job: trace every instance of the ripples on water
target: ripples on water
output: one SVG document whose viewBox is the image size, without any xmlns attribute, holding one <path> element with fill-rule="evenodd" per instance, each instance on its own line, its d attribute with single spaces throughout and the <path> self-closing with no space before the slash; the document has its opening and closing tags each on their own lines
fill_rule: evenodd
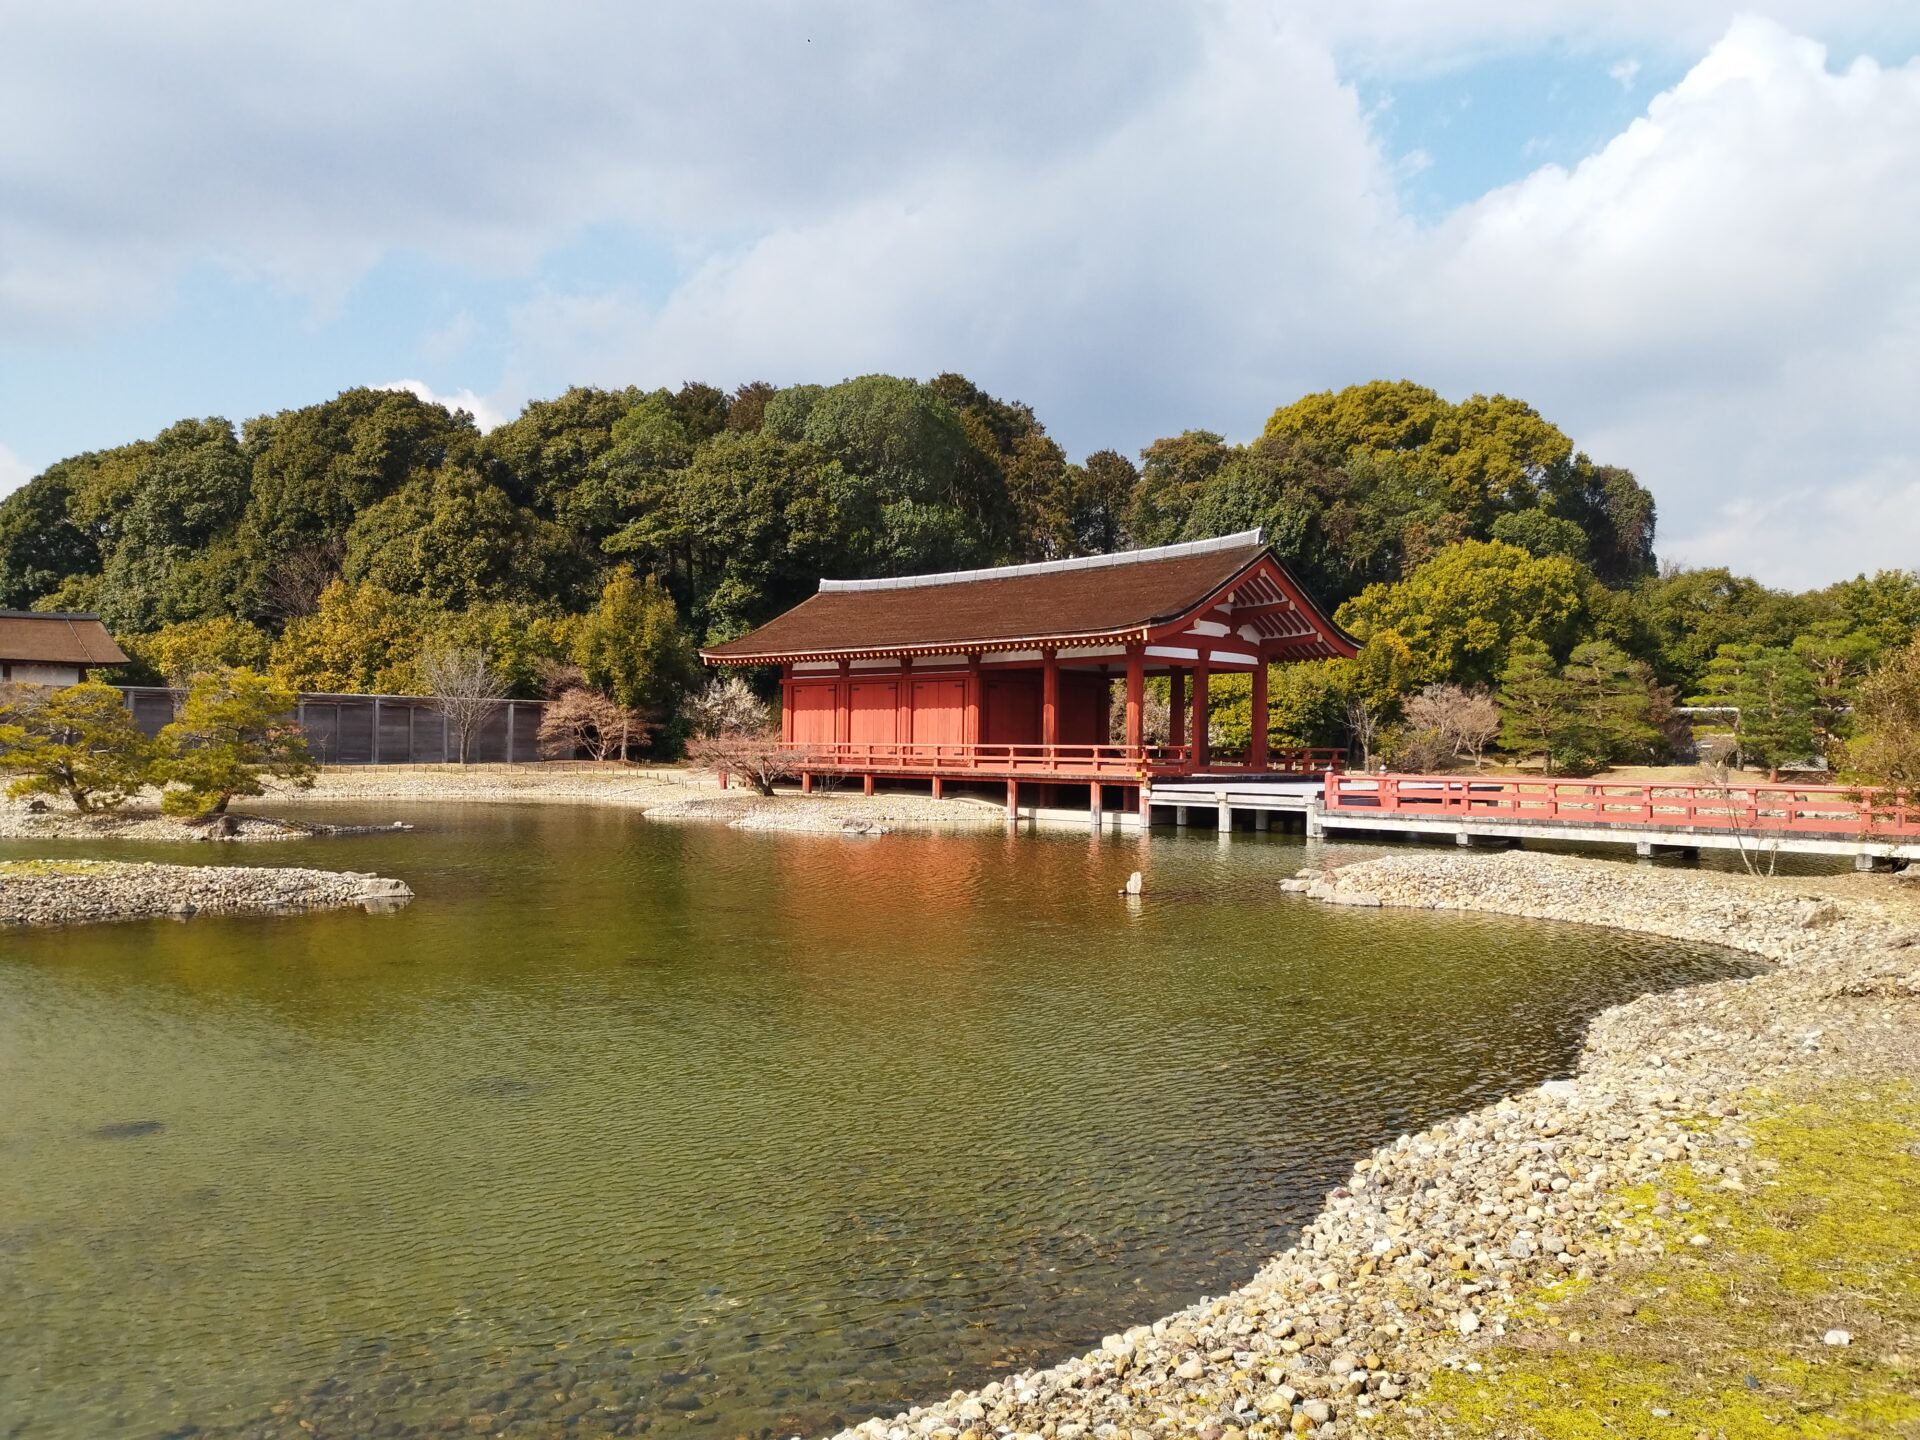
<svg viewBox="0 0 1920 1440">
<path fill-rule="evenodd" d="M 1644 990 L 1736 973 L 1738 960 L 1634 936 L 1477 918 L 1325 909 L 1275 893 L 1300 860 L 1299 841 L 1044 837 L 785 837 L 653 824 L 616 812 L 472 809 L 433 812 L 424 832 L 243 853 L 249 863 L 316 863 L 400 875 L 422 897 L 400 913 L 163 921 L 0 938 L 0 1435 L 25 1437 L 282 1434 L 304 1419 L 322 1436 L 421 1435 L 488 1413 L 507 1434 L 732 1435 L 820 1431 L 1068 1353 L 1250 1276 L 1370 1145 L 1565 1070 L 1588 1014 Z M 1144 903 L 1115 898 L 1132 868 L 1148 872 Z"/>
</svg>

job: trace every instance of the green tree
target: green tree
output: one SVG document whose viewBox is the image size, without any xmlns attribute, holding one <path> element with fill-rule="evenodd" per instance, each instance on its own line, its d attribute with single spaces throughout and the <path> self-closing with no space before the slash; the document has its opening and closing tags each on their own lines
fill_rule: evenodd
<svg viewBox="0 0 1920 1440">
<path fill-rule="evenodd" d="M 304 735 L 294 721 L 295 694 L 271 677 L 243 667 L 204 674 L 194 681 L 176 719 L 160 731 L 161 771 L 167 786 L 162 802 L 165 812 L 203 820 L 224 814 L 233 798 L 264 794 L 264 780 L 269 777 L 310 789 L 318 772 Z"/>
<path fill-rule="evenodd" d="M 575 386 L 554 400 L 531 400 L 514 420 L 494 429 L 480 442 L 488 474 L 519 504 L 529 505 L 548 518 L 561 518 L 575 489 L 596 472 L 613 446 L 613 426 L 641 399 L 641 392 L 632 388 L 615 391 Z"/>
<path fill-rule="evenodd" d="M 1220 435 L 1204 430 L 1191 430 L 1174 437 L 1160 439 L 1143 449 L 1140 476 L 1129 502 L 1126 527 L 1137 545 L 1156 546 L 1178 541 L 1206 484 L 1225 465 L 1232 452 Z"/>
<path fill-rule="evenodd" d="M 1655 698 L 1650 670 L 1607 641 L 1589 641 L 1574 647 L 1560 677 L 1588 748 L 1607 761 L 1650 760 L 1660 752 L 1663 738 L 1653 719 Z"/>
<path fill-rule="evenodd" d="M 277 680 L 296 692 L 419 694 L 421 683 L 417 660 L 425 643 L 445 622 L 444 616 L 424 600 L 399 596 L 374 585 L 350 586 L 339 580 L 326 588 L 313 612 L 291 621 L 272 648 L 270 670 Z"/>
<path fill-rule="evenodd" d="M 1081 465 L 1068 467 L 1063 504 L 1075 554 L 1085 555 L 1109 553 L 1125 548 L 1129 539 L 1126 527 L 1127 508 L 1139 473 L 1132 463 L 1117 451 L 1105 449 L 1090 453 Z"/>
<path fill-rule="evenodd" d="M 1337 611 L 1340 622 L 1361 640 L 1389 633 L 1399 636 L 1414 658 L 1418 682 L 1486 683 L 1503 671 L 1510 646 L 1519 638 L 1533 639 L 1557 651 L 1568 647 L 1578 632 L 1583 615 L 1581 571 L 1563 556 L 1537 557 L 1506 543 L 1469 541 L 1448 548 L 1396 585 L 1372 585 Z"/>
<path fill-rule="evenodd" d="M 1651 648 L 1645 656 L 1653 665 L 1660 680 L 1690 694 L 1705 682 L 1710 661 L 1725 644 L 1784 646 L 1808 623 L 1809 607 L 1798 598 L 1773 591 L 1749 578 L 1735 575 L 1723 568 L 1678 571 L 1644 583 L 1634 590 L 1635 621 Z"/>
<path fill-rule="evenodd" d="M 7 793 L 15 797 L 38 794 L 65 796 L 81 814 L 115 809 L 152 779 L 154 755 L 152 744 L 138 728 L 121 692 L 108 684 L 91 681 L 57 690 L 31 703 L 16 703 L 0 731 L 0 771 L 14 776 Z"/>
<path fill-rule="evenodd" d="M 1744 644 L 1723 645 L 1709 664 L 1704 693 L 1691 703 L 1737 709 L 1735 736 L 1745 763 L 1766 768 L 1775 776 L 1782 763 L 1804 760 L 1817 753 L 1814 723 L 1817 694 L 1812 674 L 1792 649 Z"/>
<path fill-rule="evenodd" d="M 0 500 L 0 608 L 25 609 L 58 589 L 63 581 L 96 573 L 101 562 L 98 535 L 75 517 L 73 503 L 76 486 L 83 484 L 94 458 L 85 456 L 59 462 Z"/>
<path fill-rule="evenodd" d="M 680 478 L 677 527 L 686 562 L 694 621 L 709 638 L 737 635 L 806 597 L 829 568 L 838 568 L 842 533 L 838 502 L 849 482 L 841 468 L 810 443 L 784 441 L 762 432 L 745 433 L 728 431 L 702 446 Z"/>
<path fill-rule="evenodd" d="M 242 445 L 251 463 L 251 493 L 236 535 L 236 547 L 246 578 L 239 608 L 254 614 L 275 570 L 289 558 L 317 545 L 340 544 L 358 516 L 417 476 L 451 462 L 473 464 L 479 453 L 479 435 L 471 416 L 425 402 L 407 392 L 352 388 L 324 403 L 254 419 L 244 426 Z"/>
<path fill-rule="evenodd" d="M 868 375 L 813 392 L 802 386 L 780 392 L 767 406 L 765 429 L 779 439 L 809 442 L 840 465 L 849 482 L 840 500 L 846 553 L 856 573 L 871 575 L 923 573 L 991 562 L 1007 551 L 1016 521 L 1003 473 L 975 446 L 959 411 L 931 386 L 892 376 Z"/>
<path fill-rule="evenodd" d="M 1546 645 L 1524 637 L 1512 644 L 1495 696 L 1504 716 L 1499 740 L 1503 749 L 1520 757 L 1541 757 L 1546 775 L 1569 769 L 1582 770 L 1595 762 L 1593 738 L 1579 707 L 1574 689 L 1563 679 Z"/>
<path fill-rule="evenodd" d="M 1847 747 L 1848 777 L 1887 790 L 1895 801 L 1910 807 L 1920 806 L 1920 635 L 1888 657 L 1860 686 L 1856 709 L 1857 738 Z"/>
<path fill-rule="evenodd" d="M 120 636 L 120 644 L 140 672 L 152 683 L 183 687 L 200 673 L 239 666 L 265 669 L 271 652 L 271 637 L 251 622 L 226 615 L 206 619 L 181 621 L 146 634 Z"/>
<path fill-rule="evenodd" d="M 607 582 L 595 607 L 575 623 L 572 633 L 572 655 L 589 682 L 606 691 L 622 707 L 656 723 L 678 713 L 682 698 L 697 676 L 697 659 L 691 642 L 682 628 L 673 601 L 652 576 L 637 580 L 630 567 L 620 566 Z"/>
<path fill-rule="evenodd" d="M 1590 541 L 1579 525 L 1540 509 L 1528 509 L 1502 514 L 1494 520 L 1490 532 L 1492 539 L 1514 545 L 1537 557 L 1559 555 L 1584 564 L 1590 559 Z"/>
<path fill-rule="evenodd" d="M 561 528 L 514 504 L 505 492 L 466 466 L 445 466 L 410 480 L 395 493 L 365 509 L 348 531 L 342 577 L 350 584 L 369 583 L 394 593 L 418 596 L 457 611 L 484 600 L 543 597 L 567 602 L 582 577 L 578 554 Z"/>
</svg>

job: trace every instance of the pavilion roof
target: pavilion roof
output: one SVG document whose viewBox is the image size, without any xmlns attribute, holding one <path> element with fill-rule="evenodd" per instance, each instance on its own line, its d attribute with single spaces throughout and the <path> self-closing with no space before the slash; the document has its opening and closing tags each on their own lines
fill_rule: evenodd
<svg viewBox="0 0 1920 1440">
<path fill-rule="evenodd" d="M 128 660 L 96 615 L 83 613 L 11 611 L 0 611 L 0 660 L 11 662 L 63 664 L 92 667 L 125 664 Z"/>
<path fill-rule="evenodd" d="M 1264 559 L 1278 566 L 1257 530 L 1210 540 L 1083 558 L 923 576 L 851 581 L 822 579 L 818 593 L 745 636 L 703 649 L 703 658 L 718 664 L 758 664 L 805 658 L 1002 650 L 1144 638 L 1144 632 L 1194 611 Z M 1344 643 L 1346 637 L 1313 606 L 1313 620 Z"/>
</svg>

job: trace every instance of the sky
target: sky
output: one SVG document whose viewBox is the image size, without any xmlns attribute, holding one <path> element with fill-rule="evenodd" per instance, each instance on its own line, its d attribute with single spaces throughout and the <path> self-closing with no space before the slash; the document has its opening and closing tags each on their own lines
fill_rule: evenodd
<svg viewBox="0 0 1920 1440">
<path fill-rule="evenodd" d="M 779 383 L 958 370 L 994 394 L 1027 401 L 1074 456 L 1198 428 L 1251 439 L 1275 406 L 1377 376 L 1527 399 L 1599 462 L 1629 466 L 1659 499 L 1661 557 L 1801 588 L 1920 558 L 1920 7 L 1911 0 L 1292 0 L 977 0 L 969 5 L 846 0 L 665 7 L 596 0 L 293 4 L 262 0 L 0 2 L 0 492 L 62 456 L 149 435 L 183 415 L 249 416 L 321 400 L 355 384 L 405 385 L 495 423 L 571 384 Z"/>
</svg>

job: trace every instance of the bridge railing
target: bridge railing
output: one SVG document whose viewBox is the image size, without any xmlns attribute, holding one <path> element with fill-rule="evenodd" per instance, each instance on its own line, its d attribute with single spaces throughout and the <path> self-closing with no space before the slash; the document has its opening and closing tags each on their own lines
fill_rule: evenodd
<svg viewBox="0 0 1920 1440">
<path fill-rule="evenodd" d="M 1625 781 L 1496 778 L 1473 775 L 1327 775 L 1323 800 L 1328 811 L 1581 825 L 1619 825 L 1650 829 L 1739 831 L 1770 834 L 1920 837 L 1920 809 L 1874 792 L 1839 786 L 1736 782 L 1728 785 Z"/>
</svg>

